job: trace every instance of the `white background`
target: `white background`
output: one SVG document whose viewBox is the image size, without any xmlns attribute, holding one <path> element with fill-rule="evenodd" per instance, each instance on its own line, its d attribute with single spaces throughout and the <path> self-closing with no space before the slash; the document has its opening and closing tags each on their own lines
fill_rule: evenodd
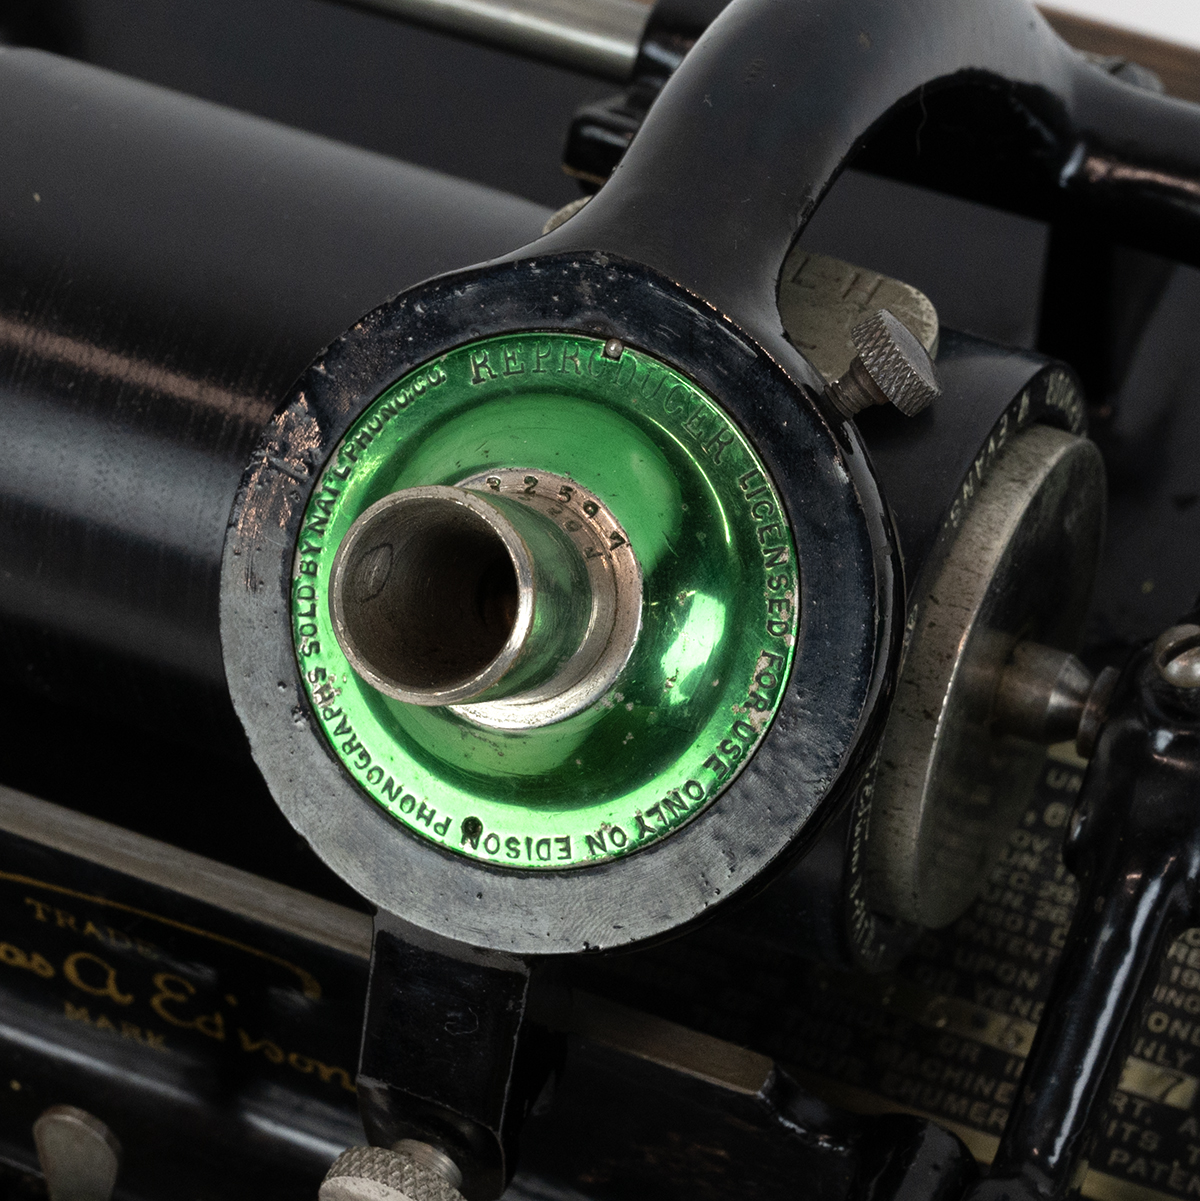
<svg viewBox="0 0 1200 1201">
<path fill-rule="evenodd" d="M 1076 14 L 1159 38 L 1200 48 L 1200 0 L 1069 0 L 1045 0 L 1044 7 Z M 988 0 L 965 0 L 971 3 L 986 3 Z"/>
</svg>

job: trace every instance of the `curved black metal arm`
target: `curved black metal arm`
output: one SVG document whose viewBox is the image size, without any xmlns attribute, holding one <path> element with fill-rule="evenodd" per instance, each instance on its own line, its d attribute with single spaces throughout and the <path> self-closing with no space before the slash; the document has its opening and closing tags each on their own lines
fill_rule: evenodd
<svg viewBox="0 0 1200 1201">
<path fill-rule="evenodd" d="M 1080 204 L 1121 226 L 1130 240 L 1200 263 L 1200 108 L 1138 89 L 1111 76 L 1069 49 L 1025 0 L 967 4 L 952 0 L 735 0 L 707 30 L 664 90 L 612 178 L 585 210 L 538 247 L 603 249 L 646 264 L 681 282 L 768 343 L 783 341 L 775 306 L 776 280 L 784 255 L 840 171 L 899 106 L 923 107 L 920 122 L 963 127 L 953 135 L 962 153 L 915 166 L 911 175 L 969 195 L 976 191 L 971 173 L 998 157 L 1012 173 L 1003 203 L 1050 215 L 1061 204 Z M 956 104 L 936 103 L 950 89 L 989 93 L 988 125 L 962 120 Z"/>
</svg>

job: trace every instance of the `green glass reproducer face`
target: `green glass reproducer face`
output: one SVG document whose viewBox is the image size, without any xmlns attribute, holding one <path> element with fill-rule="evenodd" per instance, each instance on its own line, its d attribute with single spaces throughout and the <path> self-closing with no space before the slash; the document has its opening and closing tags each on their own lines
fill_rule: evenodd
<svg viewBox="0 0 1200 1201">
<path fill-rule="evenodd" d="M 291 609 L 296 653 L 312 710 L 335 756 L 364 793 L 413 834 L 459 855 L 519 871 L 582 868 L 652 846 L 701 813 L 726 789 L 751 756 L 772 722 L 791 670 L 798 626 L 800 585 L 792 533 L 772 480 L 739 429 L 715 402 L 679 372 L 646 354 L 573 334 L 530 332 L 486 339 L 460 347 L 401 378 L 362 412 L 328 462 L 307 507 L 295 554 Z M 575 481 L 602 501 L 635 554 L 642 573 L 642 625 L 634 649 L 611 689 L 582 712 L 533 729 L 487 729 L 452 708 L 405 704 L 378 691 L 356 674 L 336 638 L 329 596 L 333 558 L 352 524 L 372 504 L 403 488 L 460 483 L 500 469 L 522 469 L 525 488 L 538 488 L 538 471 Z"/>
</svg>

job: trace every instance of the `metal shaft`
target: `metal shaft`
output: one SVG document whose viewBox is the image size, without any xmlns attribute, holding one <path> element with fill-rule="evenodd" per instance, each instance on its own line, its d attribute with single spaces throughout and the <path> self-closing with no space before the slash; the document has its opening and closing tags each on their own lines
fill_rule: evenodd
<svg viewBox="0 0 1200 1201">
<path fill-rule="evenodd" d="M 352 0 L 356 5 L 554 63 L 558 65 L 616 81 L 625 81 L 632 73 L 651 6 L 638 0 Z"/>
<path fill-rule="evenodd" d="M 652 0 L 343 0 L 343 2 L 579 71 L 618 82 L 627 82 L 631 78 L 653 6 Z M 1062 24 L 1062 15 L 1051 9 L 1047 15 L 1057 30 Z M 1175 83 L 1169 90 L 1174 95 L 1186 95 Z"/>
</svg>

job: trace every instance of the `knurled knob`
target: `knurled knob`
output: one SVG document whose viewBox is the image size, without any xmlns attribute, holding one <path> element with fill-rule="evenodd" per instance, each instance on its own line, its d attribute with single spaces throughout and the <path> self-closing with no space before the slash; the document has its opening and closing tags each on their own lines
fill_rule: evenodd
<svg viewBox="0 0 1200 1201">
<path fill-rule="evenodd" d="M 422 1155 L 420 1160 L 409 1151 L 377 1147 L 354 1147 L 342 1153 L 329 1169 L 319 1191 L 319 1201 L 463 1201 L 462 1194 L 448 1182 L 444 1173 L 427 1161 L 430 1156 Z M 450 1169 L 455 1170 L 452 1163 L 447 1159 Z"/>
<path fill-rule="evenodd" d="M 848 417 L 874 404 L 892 404 L 907 416 L 914 416 L 927 407 L 942 391 L 931 356 L 912 332 L 888 310 L 882 309 L 853 328 L 851 337 L 858 354 L 845 375 L 830 386 L 830 392 L 839 407 Z"/>
</svg>

